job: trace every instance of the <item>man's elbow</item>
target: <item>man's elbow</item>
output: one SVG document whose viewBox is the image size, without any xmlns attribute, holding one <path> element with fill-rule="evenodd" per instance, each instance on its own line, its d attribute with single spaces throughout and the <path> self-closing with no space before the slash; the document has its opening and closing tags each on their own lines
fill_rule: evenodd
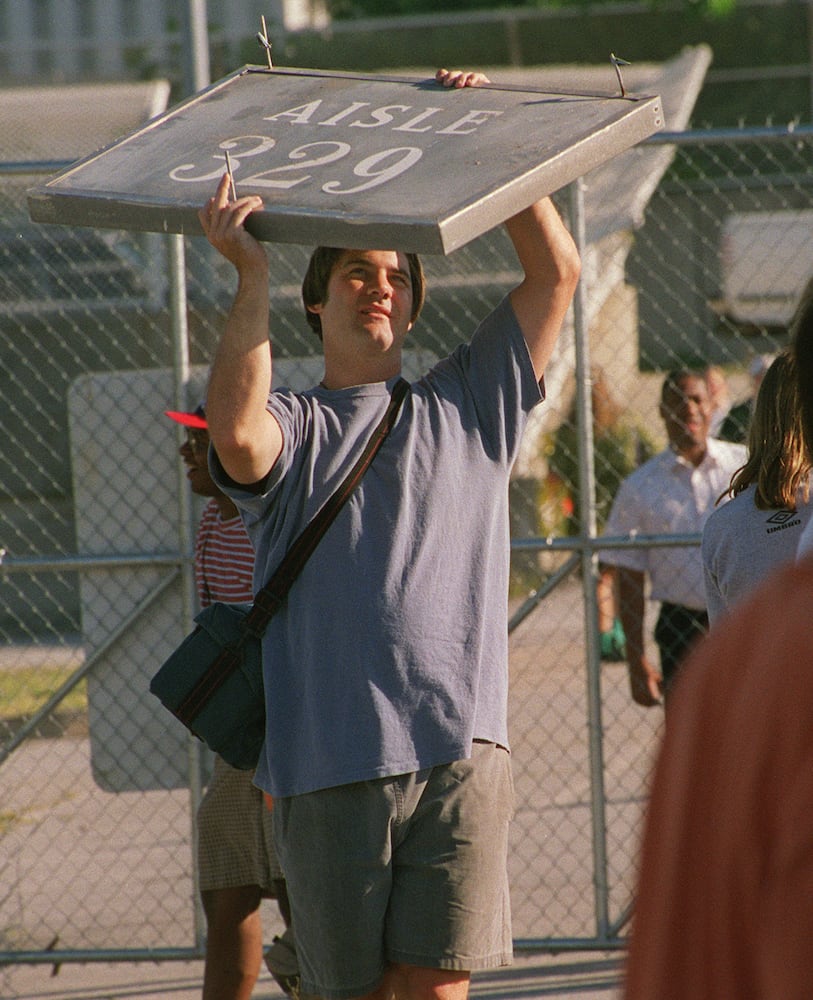
<svg viewBox="0 0 813 1000">
<path fill-rule="evenodd" d="M 267 476 L 279 454 L 279 449 L 273 455 L 270 449 L 258 441 L 258 436 L 247 433 L 242 433 L 237 429 L 232 428 L 211 435 L 212 445 L 220 465 L 225 473 L 237 485 L 252 485 L 262 480 Z"/>
<path fill-rule="evenodd" d="M 536 286 L 551 304 L 559 304 L 559 308 L 566 309 L 574 297 L 581 273 L 581 258 L 574 244 L 569 242 L 547 261 L 545 269 L 536 276 Z M 533 282 L 533 275 L 528 278 Z"/>
<path fill-rule="evenodd" d="M 575 292 L 581 273 L 582 264 L 581 257 L 577 248 L 573 242 L 569 241 L 567 246 L 556 260 L 557 284 L 565 290 L 572 296 Z"/>
</svg>

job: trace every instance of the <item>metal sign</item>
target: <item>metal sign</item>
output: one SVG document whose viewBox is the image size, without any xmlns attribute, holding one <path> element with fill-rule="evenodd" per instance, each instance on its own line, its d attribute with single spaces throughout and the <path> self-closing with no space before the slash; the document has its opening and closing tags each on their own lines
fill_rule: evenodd
<svg viewBox="0 0 813 1000">
<path fill-rule="evenodd" d="M 446 89 L 433 80 L 247 66 L 96 154 L 87 157 L 28 194 L 30 215 L 36 222 L 200 235 L 197 210 L 213 192 L 229 158 L 237 193 L 262 195 L 265 209 L 250 216 L 248 229 L 260 240 L 373 248 L 397 246 L 400 250 L 447 254 L 663 127 L 660 98 L 555 92 L 494 84 L 475 88 Z"/>
</svg>

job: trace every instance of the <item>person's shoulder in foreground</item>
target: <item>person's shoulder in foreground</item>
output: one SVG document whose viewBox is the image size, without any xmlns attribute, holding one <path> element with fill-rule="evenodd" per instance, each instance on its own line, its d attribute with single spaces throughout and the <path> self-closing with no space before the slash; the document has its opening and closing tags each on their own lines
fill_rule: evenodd
<svg viewBox="0 0 813 1000">
<path fill-rule="evenodd" d="M 813 800 L 813 655 L 809 619 L 813 598 L 813 558 L 780 567 L 709 634 L 689 657 L 674 691 L 669 720 L 656 767 L 644 835 L 624 1000 L 763 1000 L 808 1000 L 813 979 L 813 856 L 810 833 Z"/>
</svg>

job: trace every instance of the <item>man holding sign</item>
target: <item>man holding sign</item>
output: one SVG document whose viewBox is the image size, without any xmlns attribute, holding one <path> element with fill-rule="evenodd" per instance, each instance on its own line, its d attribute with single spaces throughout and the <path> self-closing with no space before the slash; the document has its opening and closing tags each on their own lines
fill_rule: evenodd
<svg viewBox="0 0 813 1000">
<path fill-rule="evenodd" d="M 505 222 L 525 277 L 465 343 L 413 385 L 374 463 L 313 554 L 263 638 L 268 732 L 254 780 L 274 798 L 274 834 L 292 902 L 304 991 L 334 1000 L 357 997 L 461 1000 L 468 995 L 470 971 L 510 963 L 511 939 L 506 863 L 508 828 L 513 806 L 507 731 L 508 480 L 529 412 L 544 396 L 542 377 L 579 278 L 578 251 L 547 197 Z M 227 175 L 199 216 L 206 237 L 236 268 L 239 286 L 213 364 L 207 398 L 214 475 L 240 508 L 257 553 L 255 588 L 265 582 L 289 546 L 352 466 L 383 413 L 400 374 L 402 348 L 423 302 L 423 274 L 417 256 L 393 250 L 317 249 L 302 285 L 306 316 L 324 344 L 324 379 L 309 392 L 271 391 L 272 355 L 268 338 L 269 284 L 266 250 L 243 227 L 263 201 L 254 195 L 230 199 Z M 438 71 L 438 84 L 457 88 L 488 82 L 482 74 Z"/>
</svg>

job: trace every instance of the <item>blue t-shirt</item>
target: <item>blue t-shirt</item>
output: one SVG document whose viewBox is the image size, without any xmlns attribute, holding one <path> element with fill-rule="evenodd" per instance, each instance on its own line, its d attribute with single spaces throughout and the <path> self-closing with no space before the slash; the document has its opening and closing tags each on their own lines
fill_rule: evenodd
<svg viewBox="0 0 813 1000">
<path fill-rule="evenodd" d="M 286 796 L 357 781 L 410 772 L 470 756 L 474 737 L 507 745 L 507 602 L 509 561 L 508 482 L 528 412 L 543 398 L 518 324 L 507 297 L 477 330 L 473 338 L 412 385 L 393 428 L 361 482 L 314 552 L 264 636 L 267 736 L 254 781 L 273 796 Z M 289 547 L 348 472 L 386 408 L 394 381 L 334 390 L 317 387 L 299 395 L 283 389 L 270 393 L 268 407 L 282 425 L 283 450 L 260 495 L 229 487 L 213 455 L 213 471 L 241 509 L 256 552 L 255 587 L 259 588 L 271 575 Z"/>
</svg>

